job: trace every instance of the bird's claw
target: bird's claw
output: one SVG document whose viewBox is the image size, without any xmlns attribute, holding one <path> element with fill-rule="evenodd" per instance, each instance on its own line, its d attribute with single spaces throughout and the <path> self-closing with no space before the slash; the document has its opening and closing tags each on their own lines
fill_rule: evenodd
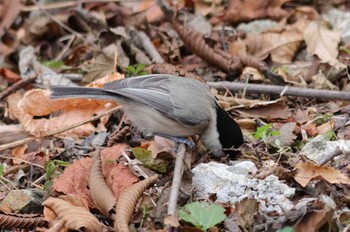
<svg viewBox="0 0 350 232">
<path fill-rule="evenodd" d="M 181 143 L 185 144 L 188 148 L 192 150 L 193 149 L 196 147 L 196 144 L 192 141 L 185 138 L 179 138 L 175 137 L 171 139 L 176 143 Z"/>
</svg>

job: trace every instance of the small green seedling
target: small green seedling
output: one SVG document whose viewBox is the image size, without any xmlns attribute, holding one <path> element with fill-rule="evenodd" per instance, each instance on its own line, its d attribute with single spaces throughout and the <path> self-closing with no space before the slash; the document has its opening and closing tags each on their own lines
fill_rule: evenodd
<svg viewBox="0 0 350 232">
<path fill-rule="evenodd" d="M 52 191 L 50 190 L 53 183 L 52 184 L 52 179 L 58 175 L 58 173 L 62 172 L 63 170 L 60 168 L 63 167 L 68 166 L 68 162 L 66 162 L 59 160 L 51 160 L 46 163 L 45 168 L 46 171 L 44 179 L 45 179 L 44 190 L 46 190 L 48 192 Z"/>
<path fill-rule="evenodd" d="M 126 77 L 139 76 L 148 74 L 148 73 L 144 71 L 145 65 L 146 64 L 140 64 L 136 65 L 130 65 L 127 67 L 125 73 L 126 71 Z"/>
<path fill-rule="evenodd" d="M 295 230 L 293 228 L 289 226 L 286 226 L 276 231 L 277 232 L 292 232 Z"/>
<path fill-rule="evenodd" d="M 277 136 L 280 135 L 280 132 L 272 129 L 272 125 L 271 123 L 257 128 L 256 132 L 253 133 L 254 138 L 259 140 L 260 139 L 261 139 L 265 142 L 263 143 L 268 143 L 269 138 L 273 136 Z"/>
<path fill-rule="evenodd" d="M 63 61 L 58 60 L 60 61 L 51 60 L 53 61 L 42 61 L 41 63 L 45 66 L 52 69 L 66 69 L 71 68 L 70 66 L 66 66 Z"/>
<path fill-rule="evenodd" d="M 161 173 L 165 173 L 167 170 L 168 162 L 162 159 L 153 158 L 152 153 L 150 150 L 148 150 L 141 148 L 132 148 L 131 150 L 136 158 L 143 163 L 144 166 L 150 169 Z"/>
<path fill-rule="evenodd" d="M 340 50 L 345 52 L 350 55 L 350 49 L 349 49 L 345 47 L 340 47 Z"/>
<path fill-rule="evenodd" d="M 0 164 L 0 176 L 1 178 L 4 174 L 4 168 L 3 164 Z"/>
<path fill-rule="evenodd" d="M 292 150 L 293 149 L 289 146 L 283 146 L 281 145 L 281 141 L 278 139 L 276 139 L 275 142 L 275 144 L 278 150 L 276 151 L 280 154 L 282 154 L 286 152 L 291 152 Z"/>
<path fill-rule="evenodd" d="M 140 208 L 143 215 L 143 217 L 140 224 L 140 228 L 142 228 L 145 220 L 147 220 L 147 219 L 151 214 L 152 209 L 153 209 L 152 207 L 148 207 L 146 204 L 142 204 Z"/>
<path fill-rule="evenodd" d="M 337 138 L 337 136 L 335 132 L 333 131 L 335 130 L 331 130 L 323 134 L 324 139 L 331 141 L 335 141 Z"/>
<path fill-rule="evenodd" d="M 222 206 L 216 204 L 210 205 L 206 202 L 194 202 L 189 204 L 185 205 L 183 209 L 179 210 L 178 215 L 182 220 L 190 223 L 195 226 L 195 227 L 204 231 L 205 231 L 217 224 L 220 223 L 226 219 L 226 215 L 224 214 L 225 210 Z"/>
</svg>

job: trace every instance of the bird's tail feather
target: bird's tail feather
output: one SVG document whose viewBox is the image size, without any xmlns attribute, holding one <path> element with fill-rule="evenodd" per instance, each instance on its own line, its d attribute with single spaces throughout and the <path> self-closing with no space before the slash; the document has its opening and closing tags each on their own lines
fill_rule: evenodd
<svg viewBox="0 0 350 232">
<path fill-rule="evenodd" d="M 86 98 L 90 99 L 111 100 L 116 100 L 116 94 L 111 93 L 106 91 L 102 89 L 97 88 L 79 87 L 56 86 L 55 86 L 50 87 L 51 93 L 51 99 L 73 98 Z"/>
</svg>

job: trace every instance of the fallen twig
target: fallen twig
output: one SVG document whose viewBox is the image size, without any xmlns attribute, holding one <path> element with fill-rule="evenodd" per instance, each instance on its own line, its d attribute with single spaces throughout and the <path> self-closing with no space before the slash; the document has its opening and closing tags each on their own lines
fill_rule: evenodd
<svg viewBox="0 0 350 232">
<path fill-rule="evenodd" d="M 176 212 L 178 195 L 182 177 L 183 171 L 183 166 L 186 149 L 185 145 L 181 142 L 178 147 L 174 172 L 172 184 L 168 204 L 168 209 L 167 213 L 172 216 L 176 216 Z"/>
<path fill-rule="evenodd" d="M 4 99 L 11 94 L 24 87 L 28 84 L 35 81 L 37 77 L 38 76 L 34 76 L 26 79 L 22 79 L 22 80 L 17 82 L 8 88 L 0 94 L 0 101 Z"/>
<path fill-rule="evenodd" d="M 61 133 L 68 130 L 78 127 L 89 122 L 94 121 L 115 111 L 121 108 L 122 107 L 118 106 L 102 114 L 95 116 L 91 118 L 75 124 L 53 131 L 47 133 L 46 136 L 50 136 Z M 18 146 L 35 140 L 38 139 L 34 137 L 31 137 L 27 138 L 17 141 L 2 145 L 0 145 L 0 151 Z"/>
<path fill-rule="evenodd" d="M 270 94 L 277 94 L 281 95 L 302 97 L 311 98 L 331 100 L 337 100 L 350 101 L 350 92 L 340 91 L 326 90 L 305 88 L 284 86 L 270 85 L 250 84 L 234 82 L 208 82 L 207 84 L 211 87 L 223 90 L 227 89 L 233 92 L 243 91 L 244 89 L 247 93 Z"/>
<path fill-rule="evenodd" d="M 142 31 L 138 31 L 137 33 L 137 37 L 138 37 L 142 45 L 142 46 L 151 59 L 152 62 L 155 63 L 164 63 L 164 61 L 163 59 L 157 50 L 148 36 Z"/>
</svg>

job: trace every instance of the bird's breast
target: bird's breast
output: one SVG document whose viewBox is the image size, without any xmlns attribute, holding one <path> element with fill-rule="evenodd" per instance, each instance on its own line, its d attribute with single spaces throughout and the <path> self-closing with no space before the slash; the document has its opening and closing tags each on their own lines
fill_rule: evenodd
<svg viewBox="0 0 350 232">
<path fill-rule="evenodd" d="M 154 133 L 163 134 L 176 137 L 186 137 L 194 135 L 198 135 L 202 133 L 206 129 L 207 125 L 200 125 L 202 124 L 192 126 L 181 123 L 168 117 L 164 114 L 154 109 L 147 105 L 140 103 L 135 104 L 135 102 L 132 104 L 124 104 L 123 107 L 128 119 L 130 120 L 132 124 L 138 128 L 138 130 L 142 131 L 146 133 Z"/>
</svg>

